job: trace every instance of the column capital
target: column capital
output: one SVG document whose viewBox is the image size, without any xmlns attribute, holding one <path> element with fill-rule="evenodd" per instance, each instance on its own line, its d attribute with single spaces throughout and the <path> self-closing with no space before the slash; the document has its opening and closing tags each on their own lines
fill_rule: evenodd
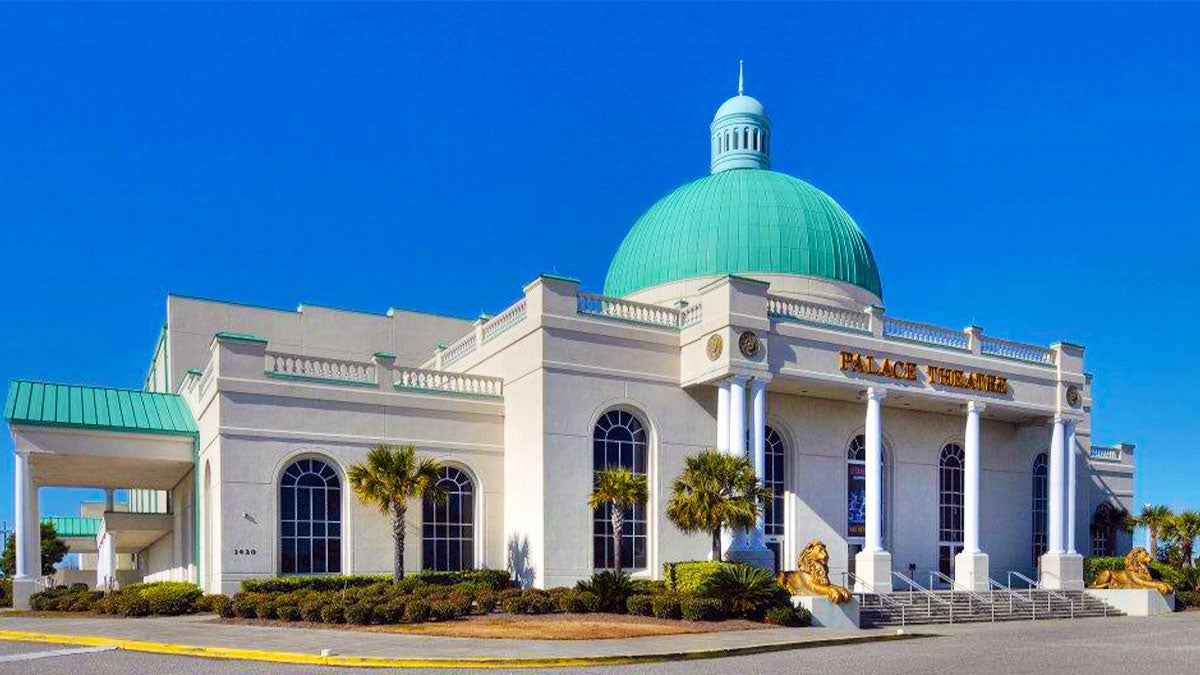
<svg viewBox="0 0 1200 675">
<path fill-rule="evenodd" d="M 744 386 L 746 383 L 752 379 L 751 376 L 743 374 L 732 374 L 726 378 L 727 382 L 739 384 Z"/>
<path fill-rule="evenodd" d="M 980 413 L 986 410 L 987 406 L 987 403 L 980 401 L 969 401 L 965 407 L 966 412 L 971 413 L 971 412 Z"/>
<path fill-rule="evenodd" d="M 880 387 L 869 387 L 863 391 L 861 395 L 863 399 L 870 400 L 881 401 L 887 397 L 887 389 Z"/>
</svg>

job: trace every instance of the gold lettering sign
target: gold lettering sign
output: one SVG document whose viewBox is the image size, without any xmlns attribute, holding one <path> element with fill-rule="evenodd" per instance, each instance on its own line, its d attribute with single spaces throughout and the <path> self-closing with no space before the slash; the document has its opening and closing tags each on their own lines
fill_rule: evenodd
<svg viewBox="0 0 1200 675">
<path fill-rule="evenodd" d="M 987 373 L 967 371 L 931 365 L 926 365 L 925 369 L 929 383 L 933 385 L 980 391 L 989 393 L 1006 394 L 1009 390 L 1007 378 Z M 854 352 L 842 351 L 839 355 L 839 369 L 843 371 L 909 381 L 917 381 L 918 364 L 912 362 L 894 361 L 887 358 L 880 360 L 873 356 Z"/>
</svg>

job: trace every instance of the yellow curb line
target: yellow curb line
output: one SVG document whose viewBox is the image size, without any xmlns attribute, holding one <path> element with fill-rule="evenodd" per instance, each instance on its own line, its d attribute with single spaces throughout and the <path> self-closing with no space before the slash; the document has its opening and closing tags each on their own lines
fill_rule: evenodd
<svg viewBox="0 0 1200 675">
<path fill-rule="evenodd" d="M 375 668 L 536 668 L 633 664 L 701 659 L 758 654 L 787 650 L 931 637 L 925 634 L 884 634 L 821 639 L 689 652 L 618 656 L 543 658 L 529 658 L 401 659 L 331 655 L 327 656 L 298 653 L 221 647 L 210 647 L 132 640 L 99 636 L 77 635 L 61 635 L 22 631 L 0 630 L 0 640 L 44 642 L 88 646 L 110 646 L 129 651 L 196 657 L 309 665 Z"/>
</svg>

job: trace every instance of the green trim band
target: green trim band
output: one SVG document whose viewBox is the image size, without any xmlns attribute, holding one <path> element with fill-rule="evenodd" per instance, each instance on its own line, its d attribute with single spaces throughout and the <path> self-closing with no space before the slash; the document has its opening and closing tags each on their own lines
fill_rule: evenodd
<svg viewBox="0 0 1200 675">
<path fill-rule="evenodd" d="M 149 429 L 132 427 L 119 427 L 81 423 L 67 423 L 51 421 L 38 421 L 9 419 L 10 426 L 29 426 L 80 429 L 119 433 L 131 433 L 153 435 L 180 436 L 195 437 L 197 432 L 182 430 Z"/>
<path fill-rule="evenodd" d="M 374 357 L 382 359 L 395 359 L 396 355 L 389 351 L 379 351 L 374 353 Z"/>
<path fill-rule="evenodd" d="M 261 336 L 253 333 L 239 332 L 221 331 L 214 334 L 214 338 L 216 339 L 259 344 L 267 344 L 268 340 Z"/>
<path fill-rule="evenodd" d="M 569 283 L 580 284 L 580 280 L 576 278 L 546 273 L 540 274 L 539 278 L 556 280 Z"/>
<path fill-rule="evenodd" d="M 377 383 L 371 382 L 365 382 L 335 378 L 329 378 L 314 376 L 301 375 L 264 370 L 264 376 L 275 378 L 329 384 L 344 385 L 373 388 L 378 387 Z"/>
</svg>

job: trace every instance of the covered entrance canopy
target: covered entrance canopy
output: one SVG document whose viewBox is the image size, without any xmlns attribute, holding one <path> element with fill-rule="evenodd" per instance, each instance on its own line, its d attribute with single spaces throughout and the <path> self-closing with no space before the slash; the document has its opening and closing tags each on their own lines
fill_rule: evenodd
<svg viewBox="0 0 1200 675">
<path fill-rule="evenodd" d="M 179 395 L 143 391 L 14 380 L 8 391 L 4 413 L 14 440 L 14 512 L 16 524 L 16 575 L 14 579 L 14 606 L 36 590 L 36 580 L 40 575 L 40 542 L 37 488 L 47 486 L 172 490 L 194 467 L 198 429 L 190 410 Z M 160 536 L 169 530 L 169 521 L 160 514 L 124 514 L 112 518 L 107 512 L 96 543 L 102 558 L 141 542 L 148 536 Z M 122 530 L 128 530 L 132 540 L 118 544 Z M 147 515 L 155 523 L 143 522 L 137 515 Z"/>
</svg>

